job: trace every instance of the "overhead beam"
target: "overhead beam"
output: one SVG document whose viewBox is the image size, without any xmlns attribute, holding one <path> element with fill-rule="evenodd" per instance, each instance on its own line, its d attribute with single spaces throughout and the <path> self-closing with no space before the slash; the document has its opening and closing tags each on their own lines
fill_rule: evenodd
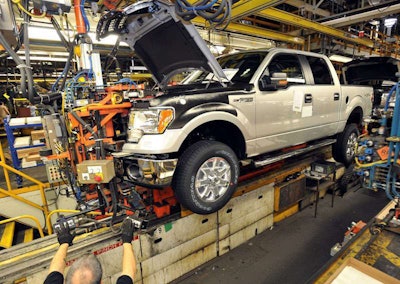
<svg viewBox="0 0 400 284">
<path fill-rule="evenodd" d="M 337 38 L 360 45 L 372 48 L 374 46 L 374 42 L 371 40 L 363 38 L 359 38 L 354 35 L 344 31 L 327 26 L 321 24 L 301 17 L 291 13 L 285 12 L 281 10 L 274 8 L 268 8 L 258 12 L 259 15 L 268 19 L 295 26 L 303 28 L 308 29 Z"/>
<path fill-rule="evenodd" d="M 282 0 L 243 0 L 234 4 L 232 8 L 231 15 L 231 20 L 233 21 L 237 20 L 246 16 L 252 15 L 266 8 L 274 6 L 282 3 L 286 1 Z"/>
<path fill-rule="evenodd" d="M 340 27 L 347 26 L 358 23 L 371 20 L 372 19 L 377 18 L 381 18 L 388 15 L 400 13 L 400 4 L 394 4 L 396 5 L 391 5 L 384 8 L 377 9 L 357 14 L 353 15 L 346 15 L 337 19 L 331 20 L 321 23 L 321 24 L 334 27 Z"/>
<path fill-rule="evenodd" d="M 329 11 L 314 7 L 314 6 L 304 2 L 305 1 L 297 0 L 288 0 L 284 3 L 300 9 L 304 9 L 305 11 L 310 12 L 319 16 L 325 17 L 329 17 L 331 14 Z"/>
<path fill-rule="evenodd" d="M 231 22 L 225 29 L 225 31 L 259 37 L 272 40 L 290 43 L 295 44 L 304 45 L 305 41 L 303 37 L 293 36 L 278 32 L 266 29 L 253 26 L 236 23 Z M 209 26 L 207 22 L 201 18 L 197 17 L 190 22 L 198 26 L 207 27 Z"/>
</svg>

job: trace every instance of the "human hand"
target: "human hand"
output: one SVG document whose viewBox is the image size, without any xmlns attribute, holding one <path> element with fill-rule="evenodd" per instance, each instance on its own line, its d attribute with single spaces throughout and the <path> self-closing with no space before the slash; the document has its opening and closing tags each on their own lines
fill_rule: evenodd
<svg viewBox="0 0 400 284">
<path fill-rule="evenodd" d="M 123 222 L 121 228 L 122 232 L 121 234 L 121 238 L 123 243 L 131 243 L 133 238 L 133 234 L 135 229 L 133 221 L 128 216 Z"/>
<path fill-rule="evenodd" d="M 74 236 L 75 235 L 71 234 L 68 224 L 65 222 L 59 222 L 55 227 L 55 229 L 57 236 L 58 241 L 60 245 L 63 244 L 69 244 L 69 246 L 72 246 L 73 242 Z"/>
</svg>

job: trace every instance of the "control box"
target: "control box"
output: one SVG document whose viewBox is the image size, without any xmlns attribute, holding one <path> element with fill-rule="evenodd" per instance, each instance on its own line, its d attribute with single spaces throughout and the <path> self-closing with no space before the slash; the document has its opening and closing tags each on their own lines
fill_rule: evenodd
<svg viewBox="0 0 400 284">
<path fill-rule="evenodd" d="M 12 46 L 16 46 L 17 44 L 17 40 L 16 40 L 18 33 L 18 29 L 16 23 L 14 14 L 12 8 L 12 4 L 10 0 L 0 0 L 0 31 L 3 35 L 8 43 Z M 4 48 L 1 44 L 0 47 L 0 51 L 5 49 Z"/>
<path fill-rule="evenodd" d="M 56 15 L 63 13 L 69 13 L 71 9 L 71 1 L 69 0 L 33 0 L 33 4 L 35 9 L 37 9 L 41 11 L 45 10 L 47 14 Z"/>
<path fill-rule="evenodd" d="M 113 160 L 87 160 L 77 165 L 78 181 L 82 184 L 105 183 L 111 182 L 111 179 L 115 177 L 115 171 L 114 164 Z"/>
<path fill-rule="evenodd" d="M 60 182 L 68 180 L 67 179 L 66 175 L 62 172 L 57 164 L 47 164 L 46 162 L 45 167 L 46 165 L 46 171 L 49 183 L 53 183 Z"/>
</svg>

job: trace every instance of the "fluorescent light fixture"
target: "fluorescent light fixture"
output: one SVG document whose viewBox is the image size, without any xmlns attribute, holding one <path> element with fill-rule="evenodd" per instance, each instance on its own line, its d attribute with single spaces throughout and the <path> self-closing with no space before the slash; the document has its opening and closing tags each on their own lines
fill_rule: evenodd
<svg viewBox="0 0 400 284">
<path fill-rule="evenodd" d="M 397 18 L 386 18 L 384 21 L 384 25 L 386 28 L 390 28 L 394 26 L 396 24 L 397 20 Z"/>
<path fill-rule="evenodd" d="M 65 62 L 67 61 L 67 57 L 59 57 L 41 56 L 31 56 L 28 58 L 32 61 L 36 61 L 53 62 Z M 26 57 L 24 56 L 20 56 L 20 59 L 25 60 L 26 60 Z M 8 57 L 6 58 L 12 60 L 12 57 Z"/>
<path fill-rule="evenodd" d="M 376 20 L 372 20 L 368 23 L 374 26 L 376 26 L 380 24 L 380 21 Z"/>
<path fill-rule="evenodd" d="M 352 61 L 352 58 L 340 55 L 333 55 L 329 56 L 329 58 L 330 60 L 335 62 L 346 63 Z"/>
<path fill-rule="evenodd" d="M 46 52 L 38 50 L 30 50 L 30 55 L 35 56 L 44 56 L 49 57 L 47 56 L 54 57 L 68 57 L 68 52 L 50 51 L 46 51 Z M 17 50 L 17 54 L 23 56 L 25 55 L 25 51 L 23 50 L 19 50 L 18 52 Z"/>
<path fill-rule="evenodd" d="M 29 27 L 29 38 L 32 39 L 37 40 L 41 40 L 57 42 L 61 42 L 57 33 L 54 29 L 42 27 L 38 27 L 32 26 L 33 27 Z M 88 34 L 91 39 L 93 44 L 102 45 L 111 45 L 113 46 L 117 40 L 118 36 L 116 35 L 110 35 L 100 41 L 99 42 L 96 38 L 96 34 L 93 32 L 89 32 Z M 128 46 L 126 43 L 122 42 L 121 41 L 120 46 Z M 69 31 L 71 38 L 73 37 L 73 32 Z"/>
</svg>

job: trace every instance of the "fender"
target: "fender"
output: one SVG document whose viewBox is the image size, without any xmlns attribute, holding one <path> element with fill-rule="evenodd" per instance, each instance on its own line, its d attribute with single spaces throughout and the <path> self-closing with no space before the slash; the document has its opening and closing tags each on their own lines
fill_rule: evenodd
<svg viewBox="0 0 400 284">
<path fill-rule="evenodd" d="M 167 129 L 163 134 L 155 135 L 144 135 L 138 143 L 125 143 L 123 146 L 123 152 L 139 154 L 167 154 L 177 152 L 187 137 L 193 130 L 202 125 L 211 121 L 224 121 L 229 122 L 238 127 L 247 141 L 249 134 L 248 130 L 241 124 L 239 117 L 235 116 L 228 112 L 224 111 L 212 111 L 210 112 L 206 112 L 193 118 L 185 124 L 183 128 L 177 129 Z"/>
<path fill-rule="evenodd" d="M 353 110 L 359 107 L 361 108 L 363 112 L 363 116 L 367 116 L 371 114 L 372 109 L 371 109 L 370 105 L 367 104 L 365 99 L 361 98 L 363 97 L 359 95 L 357 96 L 352 98 L 350 102 L 346 105 L 346 108 L 344 113 L 344 117 L 346 120 L 346 122 L 353 111 Z"/>
<path fill-rule="evenodd" d="M 234 116 L 231 112 L 215 110 L 211 110 L 205 111 L 201 114 L 193 118 L 185 124 L 183 128 L 181 129 L 186 135 L 185 139 L 193 130 L 202 125 L 209 122 L 214 121 L 225 121 L 231 123 L 240 129 L 246 141 L 251 137 L 249 129 L 245 128 L 240 119 L 243 115 L 238 114 L 236 110 L 231 107 L 237 113 Z M 183 142 L 184 138 L 182 141 Z"/>
<path fill-rule="evenodd" d="M 196 117 L 211 112 L 224 112 L 236 117 L 237 117 L 237 110 L 229 104 L 223 103 L 213 102 L 205 103 L 186 110 L 180 114 L 176 114 L 178 115 L 170 126 L 170 129 L 184 128 L 187 123 Z"/>
</svg>

